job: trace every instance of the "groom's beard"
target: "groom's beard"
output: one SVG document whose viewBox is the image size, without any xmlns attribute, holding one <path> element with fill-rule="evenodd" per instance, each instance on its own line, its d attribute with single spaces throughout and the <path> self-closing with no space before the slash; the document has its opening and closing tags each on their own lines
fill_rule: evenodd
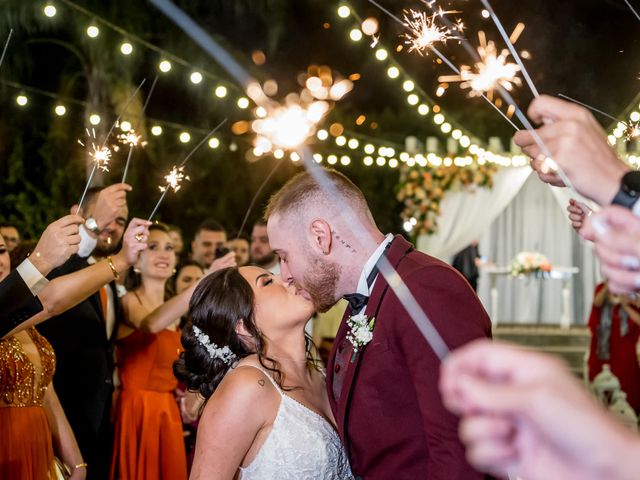
<svg viewBox="0 0 640 480">
<path fill-rule="evenodd" d="M 315 258 L 311 266 L 303 277 L 304 283 L 303 287 L 310 297 L 316 311 L 323 313 L 329 310 L 337 302 L 336 295 L 337 285 L 340 277 L 341 267 L 336 263 L 327 261 L 320 256 Z"/>
</svg>

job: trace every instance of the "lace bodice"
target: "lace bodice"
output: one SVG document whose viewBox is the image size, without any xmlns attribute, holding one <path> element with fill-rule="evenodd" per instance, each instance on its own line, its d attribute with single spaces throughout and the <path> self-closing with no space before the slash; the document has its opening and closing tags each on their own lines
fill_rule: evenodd
<svg viewBox="0 0 640 480">
<path fill-rule="evenodd" d="M 288 480 L 353 480 L 346 453 L 336 432 L 326 419 L 285 394 L 281 390 L 268 373 L 256 366 L 251 366 L 264 372 L 281 395 L 281 402 L 270 433 L 255 458 L 249 466 L 241 469 L 240 480 L 265 480 L 269 479 Z"/>
<path fill-rule="evenodd" d="M 15 336 L 10 336 L 0 341 L 0 405 L 15 407 L 42 406 L 46 390 L 52 379 L 55 369 L 55 355 L 53 349 L 47 340 L 37 332 L 36 328 L 30 328 L 25 333 L 29 335 L 34 345 L 33 351 L 27 352 L 19 339 Z M 33 360 L 36 354 L 39 358 L 39 364 L 34 363 Z"/>
</svg>

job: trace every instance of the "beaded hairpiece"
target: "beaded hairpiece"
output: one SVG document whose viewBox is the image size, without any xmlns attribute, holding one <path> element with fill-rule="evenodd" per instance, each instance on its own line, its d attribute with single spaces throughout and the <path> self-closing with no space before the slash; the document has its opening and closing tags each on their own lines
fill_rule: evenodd
<svg viewBox="0 0 640 480">
<path fill-rule="evenodd" d="M 236 360 L 236 355 L 232 352 L 228 346 L 218 347 L 215 343 L 211 342 L 210 337 L 197 326 L 193 326 L 193 331 L 198 342 L 204 347 L 205 347 L 212 359 L 221 359 L 224 363 L 229 365 Z"/>
</svg>

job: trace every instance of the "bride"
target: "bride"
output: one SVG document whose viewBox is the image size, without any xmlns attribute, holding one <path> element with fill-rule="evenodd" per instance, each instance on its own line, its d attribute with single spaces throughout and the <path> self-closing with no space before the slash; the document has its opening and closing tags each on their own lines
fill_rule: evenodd
<svg viewBox="0 0 640 480">
<path fill-rule="evenodd" d="M 304 326 L 313 313 L 312 304 L 293 287 L 285 285 L 279 277 L 257 267 L 226 268 L 211 274 L 202 280 L 192 296 L 189 311 L 192 322 L 181 332 L 184 351 L 174 365 L 176 376 L 189 384 L 189 389 L 197 391 L 207 400 L 198 429 L 195 458 L 190 479 L 321 479 L 336 480 L 353 479 L 347 458 L 336 430 L 328 399 L 323 373 L 311 353 L 311 341 L 305 337 Z"/>
</svg>

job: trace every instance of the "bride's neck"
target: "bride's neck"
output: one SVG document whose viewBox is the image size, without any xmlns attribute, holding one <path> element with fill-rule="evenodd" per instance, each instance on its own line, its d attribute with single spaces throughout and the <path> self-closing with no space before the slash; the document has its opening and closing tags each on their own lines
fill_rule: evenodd
<svg viewBox="0 0 640 480">
<path fill-rule="evenodd" d="M 277 361 L 285 370 L 304 371 L 307 367 L 307 363 L 306 344 L 304 334 L 304 330 L 284 334 L 274 338 L 267 339 L 267 356 Z"/>
</svg>

